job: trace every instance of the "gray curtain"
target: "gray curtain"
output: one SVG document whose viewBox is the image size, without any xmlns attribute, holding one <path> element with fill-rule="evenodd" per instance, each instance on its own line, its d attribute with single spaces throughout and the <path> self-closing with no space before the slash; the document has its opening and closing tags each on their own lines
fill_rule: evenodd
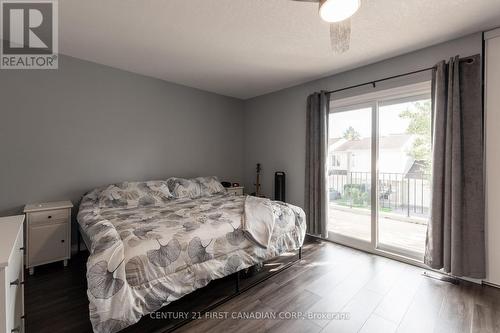
<svg viewBox="0 0 500 333">
<path fill-rule="evenodd" d="M 431 218 L 427 233 L 425 263 L 435 269 L 441 269 L 455 276 L 462 276 L 474 278 L 485 278 L 485 262 L 484 217 L 485 211 L 483 169 L 483 128 L 481 74 L 481 57 L 477 55 L 466 59 L 452 58 L 447 64 L 444 60 L 438 64 L 433 79 L 434 128 L 433 145 L 433 184 Z"/>
<path fill-rule="evenodd" d="M 308 96 L 307 104 L 306 154 L 305 196 L 305 209 L 307 217 L 307 233 L 324 237 L 327 237 L 327 209 L 328 205 L 327 188 L 327 177 L 326 172 L 328 141 L 328 120 L 330 95 L 325 92 L 319 92 Z"/>
</svg>

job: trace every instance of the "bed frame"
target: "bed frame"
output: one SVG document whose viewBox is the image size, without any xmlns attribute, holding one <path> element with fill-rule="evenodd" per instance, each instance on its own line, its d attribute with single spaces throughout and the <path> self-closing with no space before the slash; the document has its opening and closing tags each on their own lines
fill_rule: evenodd
<svg viewBox="0 0 500 333">
<path fill-rule="evenodd" d="M 241 294 L 289 268 L 302 259 L 302 247 L 300 247 L 297 252 L 296 257 L 292 260 L 283 265 L 282 267 L 275 271 L 269 273 L 264 277 L 248 285 L 243 288 L 240 287 L 241 270 L 233 274 L 235 277 L 234 281 L 235 283 L 235 288 L 233 293 L 201 310 L 196 313 L 203 315 L 206 313 L 211 311 Z M 79 253 L 81 249 L 80 247 L 82 238 L 84 242 L 87 250 L 89 249 L 90 240 L 82 230 L 80 225 L 78 223 L 77 234 L 77 248 Z M 196 319 L 193 315 L 187 319 L 183 320 L 169 328 L 164 331 L 165 333 L 169 333 L 183 326 Z"/>
</svg>

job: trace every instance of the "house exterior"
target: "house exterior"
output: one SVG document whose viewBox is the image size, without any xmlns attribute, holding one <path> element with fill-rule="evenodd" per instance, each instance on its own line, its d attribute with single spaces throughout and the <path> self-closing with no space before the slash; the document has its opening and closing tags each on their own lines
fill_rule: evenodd
<svg viewBox="0 0 500 333">
<path fill-rule="evenodd" d="M 361 138 L 357 140 L 348 140 L 341 138 L 329 138 L 328 168 L 331 175 L 333 173 L 338 174 L 354 172 L 365 172 L 369 173 L 371 168 L 371 138 Z M 380 173 L 406 174 L 416 161 L 407 153 L 410 149 L 414 140 L 414 136 L 406 134 L 397 134 L 381 137 L 379 139 L 379 158 L 378 165 Z"/>
<path fill-rule="evenodd" d="M 408 154 L 415 139 L 415 135 L 401 134 L 379 137 L 378 176 L 378 194 L 380 207 L 395 209 L 407 215 L 424 214 L 428 213 L 430 194 L 429 179 L 423 176 L 421 163 Z M 364 138 L 349 140 L 342 138 L 330 138 L 328 150 L 328 175 L 330 194 L 330 200 L 336 202 L 350 202 L 352 194 L 349 189 L 356 188 L 357 192 L 369 193 L 371 186 L 371 138 Z M 369 206 L 369 195 L 362 195 L 356 204 L 360 206 Z"/>
</svg>

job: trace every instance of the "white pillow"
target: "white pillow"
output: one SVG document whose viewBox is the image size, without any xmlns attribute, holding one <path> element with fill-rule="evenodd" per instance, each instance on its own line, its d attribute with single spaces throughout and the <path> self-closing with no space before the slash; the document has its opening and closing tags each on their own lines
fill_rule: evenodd
<svg viewBox="0 0 500 333">
<path fill-rule="evenodd" d="M 145 182 L 127 182 L 111 185 L 109 186 L 99 194 L 99 208 L 110 207 L 117 208 L 119 207 L 126 208 L 130 208 L 150 206 L 160 206 L 172 198 L 172 196 L 165 181 L 149 181 Z"/>
<path fill-rule="evenodd" d="M 200 177 L 192 179 L 177 178 L 175 177 L 169 178 L 167 182 L 171 194 L 176 198 L 198 198 L 204 196 L 210 196 L 214 194 L 227 192 L 225 189 L 215 176 L 210 176 L 208 177 Z"/>
<path fill-rule="evenodd" d="M 213 176 L 209 176 L 207 177 L 201 177 L 195 178 L 196 181 L 200 183 L 201 187 L 202 196 L 210 196 L 214 194 L 223 193 L 227 191 L 219 181 L 217 177 Z"/>
</svg>

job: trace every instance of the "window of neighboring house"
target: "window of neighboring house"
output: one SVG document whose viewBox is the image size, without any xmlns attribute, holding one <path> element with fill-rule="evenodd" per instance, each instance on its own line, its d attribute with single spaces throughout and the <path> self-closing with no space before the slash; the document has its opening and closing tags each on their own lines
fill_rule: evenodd
<svg viewBox="0 0 500 333">
<path fill-rule="evenodd" d="M 335 167 L 339 167 L 340 165 L 340 160 L 339 156 L 338 156 L 335 154 L 330 155 L 332 156 L 332 160 L 331 165 Z"/>
</svg>

